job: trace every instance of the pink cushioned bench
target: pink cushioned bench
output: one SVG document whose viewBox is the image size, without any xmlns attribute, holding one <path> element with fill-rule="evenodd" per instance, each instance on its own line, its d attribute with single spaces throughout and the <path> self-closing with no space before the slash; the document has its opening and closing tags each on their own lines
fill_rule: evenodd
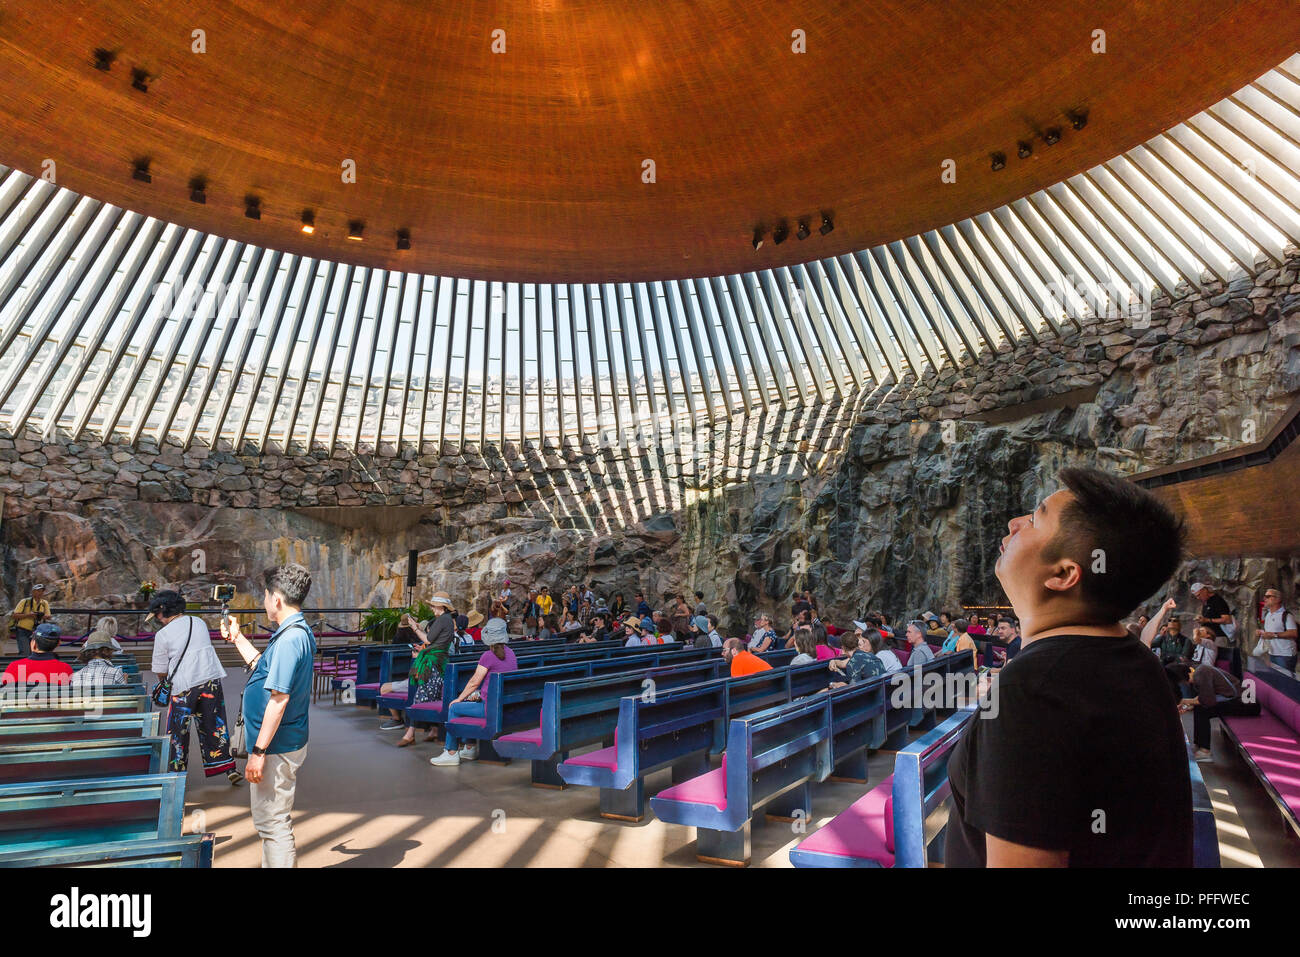
<svg viewBox="0 0 1300 957">
<path fill-rule="evenodd" d="M 542 739 L 542 728 L 535 728 L 503 735 L 499 736 L 498 741 L 516 741 L 540 746 Z"/>
<path fill-rule="evenodd" d="M 612 770 L 617 769 L 617 746 L 612 746 L 569 757 L 563 764 L 587 767 L 597 767 Z"/>
<path fill-rule="evenodd" d="M 1300 834 L 1300 703 L 1271 685 L 1247 675 L 1243 679 L 1243 684 L 1251 685 L 1262 710 L 1258 717 L 1236 716 L 1221 718 L 1221 724 L 1227 737 L 1234 743 L 1292 827 Z"/>
<path fill-rule="evenodd" d="M 893 778 L 892 774 L 799 844 L 790 854 L 791 862 L 798 866 L 894 867 L 893 802 L 892 798 Z"/>
</svg>

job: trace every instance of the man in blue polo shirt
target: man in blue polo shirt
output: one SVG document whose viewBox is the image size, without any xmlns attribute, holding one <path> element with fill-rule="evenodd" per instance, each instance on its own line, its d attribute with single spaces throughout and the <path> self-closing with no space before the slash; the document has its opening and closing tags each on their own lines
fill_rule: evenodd
<svg viewBox="0 0 1300 957">
<path fill-rule="evenodd" d="M 264 571 L 264 610 L 276 628 L 264 652 L 260 653 L 241 632 L 235 618 L 222 620 L 222 636 L 234 643 L 252 673 L 244 689 L 243 712 L 249 755 L 245 772 L 250 788 L 252 818 L 262 841 L 262 867 L 295 867 L 296 851 L 291 821 L 297 774 L 306 756 L 315 637 L 300 611 L 312 584 L 309 572 L 298 564 L 289 564 Z"/>
</svg>

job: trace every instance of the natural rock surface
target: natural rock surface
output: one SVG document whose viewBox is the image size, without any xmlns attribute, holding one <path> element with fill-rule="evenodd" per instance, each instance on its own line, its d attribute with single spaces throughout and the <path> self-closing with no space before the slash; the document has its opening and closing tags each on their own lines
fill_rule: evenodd
<svg viewBox="0 0 1300 957">
<path fill-rule="evenodd" d="M 1021 341 L 919 381 L 911 376 L 823 405 L 744 415 L 696 433 L 637 443 L 465 447 L 288 451 L 139 443 L 44 440 L 33 434 L 0 437 L 5 603 L 11 604 L 32 579 L 51 583 L 54 604 L 130 604 L 141 580 L 184 585 L 196 597 L 214 580 L 235 580 L 246 590 L 260 566 L 293 557 L 317 575 L 312 604 L 350 607 L 402 598 L 407 548 L 420 550 L 420 589 L 444 588 L 463 602 L 479 601 L 506 576 L 522 587 L 594 579 L 608 592 L 644 590 L 654 603 L 666 592 L 699 587 L 731 628 L 740 628 L 755 608 L 784 609 L 794 587 L 811 587 L 836 617 L 878 607 L 896 614 L 963 604 L 1001 604 L 992 564 L 1008 518 L 1033 507 L 1062 465 L 1092 462 L 1127 474 L 1247 444 L 1262 436 L 1300 390 L 1300 257 L 1293 251 L 1285 266 L 1153 301 L 1150 311 Z M 1241 560 L 1193 563 L 1186 572 L 1219 580 L 1244 609 L 1264 583 L 1294 594 L 1298 565 L 1243 556 Z"/>
</svg>

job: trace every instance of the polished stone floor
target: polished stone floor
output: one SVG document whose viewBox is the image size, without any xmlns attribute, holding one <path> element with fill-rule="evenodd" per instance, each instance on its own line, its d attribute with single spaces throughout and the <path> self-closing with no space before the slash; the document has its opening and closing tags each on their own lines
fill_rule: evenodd
<svg viewBox="0 0 1300 957">
<path fill-rule="evenodd" d="M 527 761 L 502 767 L 468 762 L 457 768 L 432 768 L 427 759 L 442 750 L 440 744 L 426 743 L 400 750 L 394 746 L 402 732 L 380 732 L 377 713 L 366 708 L 330 704 L 327 699 L 312 708 L 309 753 L 299 779 L 294 823 L 301 867 L 413 867 L 446 866 L 519 867 L 703 866 L 694 859 L 694 829 L 659 822 L 650 811 L 639 825 L 602 820 L 597 813 L 597 791 L 590 789 L 543 790 L 530 787 Z M 1260 786 L 1215 730 L 1215 764 L 1202 766 L 1216 811 L 1224 867 L 1300 867 L 1300 841 L 1294 839 Z M 223 776 L 205 782 L 199 769 L 191 767 L 187 781 L 186 828 L 214 831 L 218 836 L 215 864 L 220 867 L 258 866 L 261 849 L 249 817 L 247 785 L 232 789 Z M 789 867 L 788 850 L 802 838 L 789 823 L 758 823 L 752 836 L 754 866 Z M 861 795 L 861 785 L 829 782 L 815 787 L 811 832 Z M 242 669 L 228 673 L 226 689 L 233 716 L 244 677 Z M 892 755 L 880 754 L 871 760 L 870 777 L 878 781 L 892 771 Z M 648 778 L 647 795 L 669 785 L 669 773 Z"/>
</svg>

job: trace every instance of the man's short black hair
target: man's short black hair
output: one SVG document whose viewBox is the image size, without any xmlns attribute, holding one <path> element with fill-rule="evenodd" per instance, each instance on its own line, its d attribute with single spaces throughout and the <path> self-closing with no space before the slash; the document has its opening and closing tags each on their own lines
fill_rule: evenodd
<svg viewBox="0 0 1300 957">
<path fill-rule="evenodd" d="M 704 597 L 703 591 L 695 590 L 694 594 L 697 599 L 702 601 Z"/>
<path fill-rule="evenodd" d="M 1058 533 L 1046 549 L 1049 562 L 1068 556 L 1082 567 L 1081 595 L 1096 610 L 1099 620 L 1118 622 L 1170 578 L 1183 559 L 1185 533 L 1184 523 L 1161 499 L 1129 480 L 1092 468 L 1067 468 L 1058 473 L 1061 482 L 1074 498 L 1061 512 Z"/>
<path fill-rule="evenodd" d="M 279 593 L 285 602 L 294 607 L 301 607 L 309 592 L 312 582 L 310 574 L 306 568 L 297 564 L 292 563 L 284 565 L 268 568 L 262 574 L 263 584 L 266 591 Z"/>
<path fill-rule="evenodd" d="M 182 614 L 185 610 L 186 603 L 182 595 L 177 591 L 169 589 L 155 592 L 148 603 L 148 611 L 152 614 L 160 613 L 169 618 Z"/>
</svg>

